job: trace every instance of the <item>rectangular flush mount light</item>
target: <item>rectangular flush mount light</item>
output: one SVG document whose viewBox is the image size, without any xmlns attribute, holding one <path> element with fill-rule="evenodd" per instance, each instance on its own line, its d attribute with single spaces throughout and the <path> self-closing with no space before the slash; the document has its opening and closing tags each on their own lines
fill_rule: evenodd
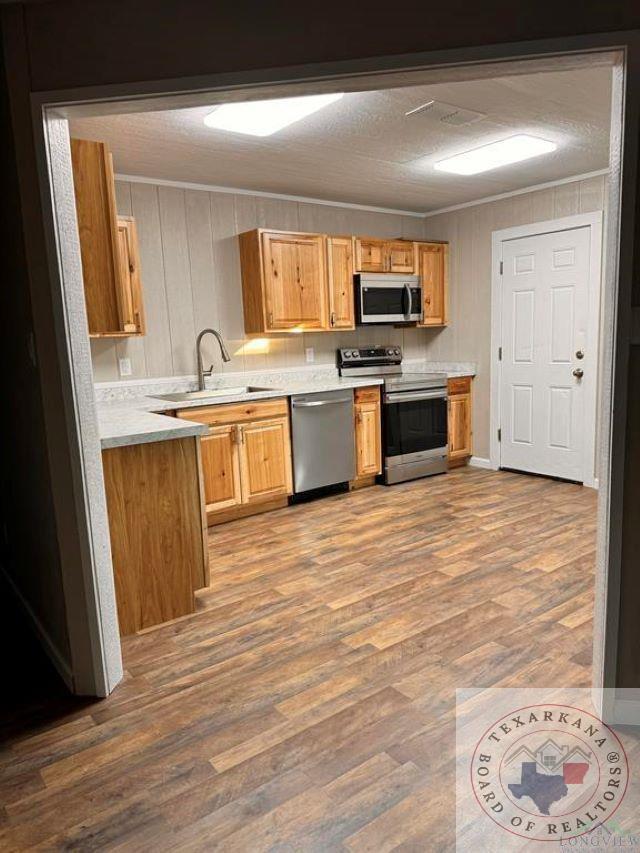
<svg viewBox="0 0 640 853">
<path fill-rule="evenodd" d="M 259 101 L 251 101 L 225 104 L 218 107 L 204 117 L 204 123 L 212 128 L 256 136 L 268 136 L 342 98 L 344 93 L 332 93 Z"/>
<path fill-rule="evenodd" d="M 433 164 L 436 170 L 463 175 L 473 175 L 506 165 L 522 161 L 553 151 L 558 147 L 555 143 L 536 137 L 525 134 L 519 134 L 500 141 L 485 145 L 440 161 Z"/>
</svg>

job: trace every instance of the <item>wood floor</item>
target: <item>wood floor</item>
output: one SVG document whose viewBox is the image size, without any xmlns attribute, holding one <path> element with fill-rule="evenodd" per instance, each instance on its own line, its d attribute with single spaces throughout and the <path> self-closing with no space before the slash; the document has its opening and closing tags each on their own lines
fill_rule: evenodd
<svg viewBox="0 0 640 853">
<path fill-rule="evenodd" d="M 455 687 L 589 685 L 596 494 L 579 486 L 509 473 L 462 469 L 447 475 L 389 488 L 373 487 L 213 528 L 210 538 L 212 587 L 199 597 L 199 612 L 176 623 L 129 638 L 123 643 L 127 679 L 107 701 L 91 702 L 57 698 L 53 714 L 45 705 L 15 710 L 5 727 L 9 734 L 0 762 L 0 849 L 162 851 L 425 851 L 454 849 L 455 795 L 453 756 Z"/>
</svg>

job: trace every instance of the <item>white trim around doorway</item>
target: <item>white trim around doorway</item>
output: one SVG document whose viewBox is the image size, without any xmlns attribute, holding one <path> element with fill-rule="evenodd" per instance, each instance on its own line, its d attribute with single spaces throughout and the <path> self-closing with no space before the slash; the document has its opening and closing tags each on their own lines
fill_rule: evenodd
<svg viewBox="0 0 640 853">
<path fill-rule="evenodd" d="M 587 372 L 583 381 L 586 410 L 594 414 L 586 421 L 583 447 L 583 485 L 593 488 L 598 488 L 595 466 L 595 457 L 598 408 L 597 397 L 600 356 L 599 344 L 602 261 L 603 211 L 596 211 L 499 230 L 492 233 L 491 337 L 490 386 L 490 468 L 499 470 L 501 457 L 498 433 L 500 425 L 500 370 L 499 349 L 502 343 L 501 293 L 502 281 L 500 267 L 502 256 L 502 245 L 505 241 L 583 227 L 591 228 L 588 297 L 589 301 L 587 334 L 589 343 L 595 345 L 595 356 L 593 360 L 593 369 Z"/>
</svg>

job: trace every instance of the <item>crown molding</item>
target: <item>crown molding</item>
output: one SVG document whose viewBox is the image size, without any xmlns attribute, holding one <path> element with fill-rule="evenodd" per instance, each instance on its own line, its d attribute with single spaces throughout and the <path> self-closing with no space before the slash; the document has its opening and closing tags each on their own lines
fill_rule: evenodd
<svg viewBox="0 0 640 853">
<path fill-rule="evenodd" d="M 609 168 L 576 175 L 560 179 L 526 187 L 495 195 L 426 212 L 423 214 L 424 218 L 428 218 L 438 215 L 509 198 L 570 183 L 577 182 L 609 174 Z"/>
<path fill-rule="evenodd" d="M 421 212 L 387 208 L 301 196 L 260 191 L 206 184 L 177 181 L 125 174 L 116 174 L 114 179 L 127 182 L 148 184 L 194 190 L 239 195 L 243 195 L 312 204 L 360 210 L 370 212 L 398 215 L 422 219 L 426 215 Z"/>
<path fill-rule="evenodd" d="M 116 180 L 177 188 L 182 189 L 250 196 L 358 210 L 377 213 L 390 214 L 425 219 L 435 216 L 542 190 L 609 174 L 609 169 L 602 169 L 530 186 L 425 212 L 420 212 L 373 206 L 301 196 L 198 183 L 187 182 L 118 173 L 114 176 Z"/>
</svg>

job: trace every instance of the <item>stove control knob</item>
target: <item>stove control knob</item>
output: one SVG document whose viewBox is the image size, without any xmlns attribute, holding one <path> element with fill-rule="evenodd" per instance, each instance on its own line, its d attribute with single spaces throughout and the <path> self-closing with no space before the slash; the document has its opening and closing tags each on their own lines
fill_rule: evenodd
<svg viewBox="0 0 640 853">
<path fill-rule="evenodd" d="M 387 355 L 391 356 L 392 355 L 394 354 L 394 350 L 390 348 L 386 350 Z"/>
<path fill-rule="evenodd" d="M 350 358 L 351 356 L 351 352 L 349 351 L 344 351 L 344 357 L 346 358 Z"/>
<path fill-rule="evenodd" d="M 352 351 L 351 355 L 355 358 L 358 358 L 360 354 L 359 351 Z"/>
<path fill-rule="evenodd" d="M 395 348 L 394 353 L 397 356 L 401 355 L 400 354 L 400 350 L 399 348 Z"/>
</svg>

